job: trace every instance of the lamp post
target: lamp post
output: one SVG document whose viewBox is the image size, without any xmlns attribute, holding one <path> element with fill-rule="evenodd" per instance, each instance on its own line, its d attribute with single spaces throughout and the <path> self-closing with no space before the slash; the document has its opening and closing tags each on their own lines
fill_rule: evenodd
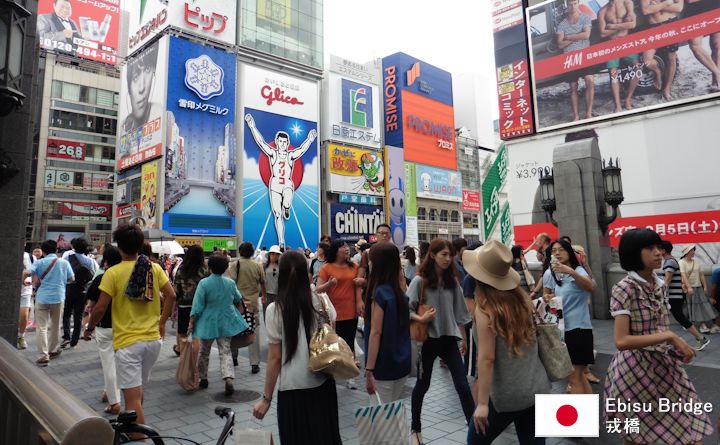
<svg viewBox="0 0 720 445">
<path fill-rule="evenodd" d="M 602 173 L 604 189 L 604 200 L 607 205 L 611 207 L 611 214 L 607 216 L 607 212 L 599 215 L 599 223 L 602 230 L 607 231 L 608 227 L 617 217 L 617 211 L 618 207 L 624 200 L 621 175 L 621 169 L 619 166 L 619 159 L 616 158 L 614 166 L 612 157 L 607 164 L 603 158 L 602 167 Z"/>
<path fill-rule="evenodd" d="M 553 217 L 553 213 L 557 210 L 557 205 L 555 195 L 553 171 L 548 167 L 546 167 L 540 171 L 540 179 L 539 177 L 541 196 L 541 208 L 545 211 L 546 217 L 555 227 L 559 226 Z"/>
</svg>

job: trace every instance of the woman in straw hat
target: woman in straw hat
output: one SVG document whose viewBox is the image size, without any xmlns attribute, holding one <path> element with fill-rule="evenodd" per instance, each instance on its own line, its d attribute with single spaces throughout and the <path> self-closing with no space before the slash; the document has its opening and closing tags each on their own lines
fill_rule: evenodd
<svg viewBox="0 0 720 445">
<path fill-rule="evenodd" d="M 700 264 L 695 258 L 696 244 L 688 244 L 682 251 L 682 256 L 680 262 L 680 267 L 682 282 L 682 288 L 688 298 L 687 304 L 689 319 L 694 323 L 699 325 L 699 330 L 702 334 L 719 332 L 714 326 L 712 330 L 708 328 L 706 323 L 713 320 L 716 316 L 715 312 L 708 299 L 708 286 Z"/>
<path fill-rule="evenodd" d="M 463 256 L 463 263 L 469 275 L 476 279 L 474 319 L 478 342 L 476 400 L 477 404 L 468 433 L 468 444 L 489 444 L 513 422 L 520 444 L 543 444 L 545 439 L 535 439 L 534 428 L 535 421 L 534 406 L 535 394 L 550 392 L 550 383 L 539 357 L 533 318 L 533 307 L 525 290 L 519 287 L 520 275 L 512 268 L 513 256 L 509 248 L 493 239 L 485 245 L 473 251 L 466 251 Z"/>
</svg>

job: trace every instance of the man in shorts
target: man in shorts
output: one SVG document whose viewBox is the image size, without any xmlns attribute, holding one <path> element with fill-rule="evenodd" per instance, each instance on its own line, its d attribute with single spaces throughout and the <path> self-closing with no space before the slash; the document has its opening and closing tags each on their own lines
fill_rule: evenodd
<svg viewBox="0 0 720 445">
<path fill-rule="evenodd" d="M 25 337 L 25 332 L 27 328 L 30 309 L 32 305 L 32 298 L 33 288 L 31 279 L 29 276 L 24 279 L 21 287 L 20 302 L 20 310 L 18 322 L 18 334 L 17 345 L 18 349 L 26 349 L 27 345 Z M 32 265 L 31 256 L 28 252 L 23 252 L 23 258 L 24 272 L 28 273 Z"/>
<path fill-rule="evenodd" d="M 113 233 L 113 239 L 117 244 L 123 261 L 107 270 L 104 274 L 99 288 L 101 292 L 98 301 L 94 307 L 83 338 L 88 341 L 96 325 L 102 318 L 109 305 L 112 305 L 113 347 L 115 351 L 115 356 L 118 384 L 123 393 L 126 410 L 135 410 L 138 416 L 137 422 L 143 424 L 145 420 L 142 405 L 144 397 L 144 386 L 148 383 L 151 370 L 159 355 L 165 332 L 165 324 L 172 312 L 176 297 L 174 290 L 165 272 L 159 264 L 152 262 L 145 256 L 139 255 L 144 243 L 144 234 L 138 225 L 120 224 Z M 161 313 L 161 292 L 165 296 Z"/>
<path fill-rule="evenodd" d="M 643 52 L 642 56 L 645 66 L 655 73 L 655 85 L 657 89 L 661 89 L 663 98 L 667 101 L 672 100 L 671 89 L 676 74 L 678 58 L 677 53 L 679 46 L 678 42 L 659 49 L 661 56 L 664 56 L 666 74 L 664 79 L 655 58 L 656 50 L 652 49 Z M 651 27 L 668 23 L 678 20 L 680 15 L 683 10 L 684 0 L 640 0 L 642 14 L 646 16 L 648 22 Z"/>
<path fill-rule="evenodd" d="M 633 0 L 611 0 L 598 11 L 599 30 L 601 37 L 611 40 L 626 37 L 636 26 L 636 18 Z M 632 97 L 642 74 L 638 54 L 633 54 L 622 58 L 622 62 L 631 67 L 630 78 L 626 93 L 624 104 L 627 110 L 632 109 Z M 611 89 L 615 106 L 614 113 L 622 112 L 620 96 L 620 84 L 623 78 L 620 70 L 621 58 L 607 61 L 606 65 L 609 70 Z"/>
<path fill-rule="evenodd" d="M 716 92 L 720 91 L 720 33 L 713 33 L 709 35 L 709 41 L 711 54 L 707 53 L 703 46 L 704 35 L 694 38 L 689 41 L 689 46 L 696 59 L 705 67 L 709 70 L 712 76 L 710 88 L 710 92 Z M 708 12 L 715 9 L 720 8 L 720 0 L 686 0 L 683 16 L 686 18 L 691 17 Z"/>
<path fill-rule="evenodd" d="M 568 11 L 566 16 L 560 23 L 555 31 L 559 48 L 563 50 L 563 53 L 568 53 L 583 49 L 590 46 L 590 38 L 592 25 L 591 18 L 580 10 L 580 0 L 568 0 Z M 583 77 L 585 84 L 585 89 L 586 109 L 585 118 L 592 118 L 592 114 L 594 98 L 594 76 L 591 71 L 583 70 L 580 72 L 570 72 L 567 77 L 571 90 L 571 104 L 574 122 L 580 120 L 579 111 L 579 95 L 578 91 L 579 85 L 578 78 Z"/>
</svg>

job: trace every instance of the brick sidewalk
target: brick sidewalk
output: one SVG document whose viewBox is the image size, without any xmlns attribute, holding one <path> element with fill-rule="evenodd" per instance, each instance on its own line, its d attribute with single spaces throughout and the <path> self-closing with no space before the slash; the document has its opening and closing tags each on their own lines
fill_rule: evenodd
<svg viewBox="0 0 720 445">
<path fill-rule="evenodd" d="M 224 386 L 219 374 L 219 361 L 216 348 L 211 354 L 209 375 L 210 387 L 188 394 L 175 383 L 175 373 L 178 360 L 172 350 L 174 331 L 168 327 L 168 334 L 159 359 L 154 368 L 145 398 L 146 423 L 165 435 L 185 437 L 201 443 L 214 444 L 224 422 L 212 413 L 217 405 L 229 406 L 236 411 L 236 428 L 271 429 L 278 444 L 277 419 L 274 403 L 263 423 L 250 420 L 253 402 L 229 403 L 223 395 Z M 423 435 L 428 445 L 465 444 L 467 429 L 448 369 L 440 368 L 439 362 L 434 369 L 431 387 L 426 396 L 422 415 Z M 95 342 L 81 342 L 76 349 L 65 351 L 45 369 L 49 376 L 102 415 L 105 404 L 99 401 L 103 387 L 102 372 Z M 358 379 L 361 389 L 349 390 L 342 385 L 337 385 L 341 434 L 345 445 L 359 444 L 353 416 L 355 409 L 368 403 L 368 396 L 362 388 L 363 379 Z M 236 393 L 240 390 L 254 391 L 257 398 L 262 391 L 264 382 L 265 364 L 261 364 L 261 373 L 252 376 L 246 352 L 241 351 L 235 382 Z M 613 353 L 612 332 L 612 321 L 593 320 L 596 345 L 599 353 Z M 720 348 L 720 336 L 710 336 L 712 342 L 705 351 L 699 352 L 696 364 L 713 368 L 720 367 L 720 357 L 716 353 Z M 28 333 L 28 349 L 20 352 L 33 363 L 37 356 L 34 333 Z M 493 443 L 500 445 L 518 443 L 511 427 Z M 410 378 L 404 391 L 409 423 L 410 409 L 410 395 L 416 379 Z M 548 439 L 547 444 L 562 445 L 577 443 L 568 440 Z M 592 439 L 585 443 L 622 443 L 618 440 L 611 442 L 601 439 Z M 598 369 L 595 374 L 604 375 L 605 370 Z M 601 386 L 594 386 L 595 392 L 601 392 Z M 555 385 L 560 391 L 563 385 Z"/>
</svg>

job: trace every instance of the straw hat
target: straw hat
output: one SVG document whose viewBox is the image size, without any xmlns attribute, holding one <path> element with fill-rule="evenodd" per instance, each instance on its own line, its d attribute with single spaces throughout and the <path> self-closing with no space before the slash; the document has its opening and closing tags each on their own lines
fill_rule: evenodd
<svg viewBox="0 0 720 445">
<path fill-rule="evenodd" d="M 496 240 L 492 240 L 484 245 L 472 251 L 465 250 L 462 257 L 464 269 L 472 276 L 479 281 L 487 284 L 499 290 L 506 291 L 514 289 L 519 285 L 520 277 L 518 273 L 512 268 L 513 258 L 511 251 L 508 247 Z"/>
<path fill-rule="evenodd" d="M 278 245 L 272 245 L 269 250 L 268 253 L 273 253 L 282 254 L 281 250 Z"/>
<path fill-rule="evenodd" d="M 684 258 L 692 250 L 696 249 L 696 244 L 687 244 L 682 250 L 682 254 L 681 258 Z"/>
</svg>

